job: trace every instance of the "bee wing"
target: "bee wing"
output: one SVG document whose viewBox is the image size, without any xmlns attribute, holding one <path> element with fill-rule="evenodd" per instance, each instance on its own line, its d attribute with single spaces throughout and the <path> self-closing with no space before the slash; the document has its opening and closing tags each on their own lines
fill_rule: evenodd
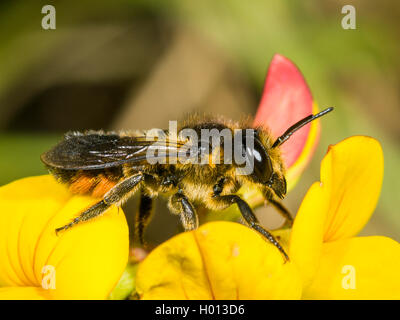
<svg viewBox="0 0 400 320">
<path fill-rule="evenodd" d="M 67 134 L 63 140 L 50 150 L 42 155 L 41 159 L 47 166 L 57 168 L 72 170 L 82 170 L 99 169 L 118 166 L 125 163 L 133 163 L 136 165 L 146 164 L 150 158 L 157 158 L 163 155 L 170 158 L 168 151 L 174 151 L 178 154 L 182 152 L 181 148 L 185 144 L 182 142 L 167 140 L 158 142 L 145 136 L 120 136 L 116 134 L 93 133 L 87 134 Z M 151 149 L 157 150 L 156 154 L 147 152 Z"/>
</svg>

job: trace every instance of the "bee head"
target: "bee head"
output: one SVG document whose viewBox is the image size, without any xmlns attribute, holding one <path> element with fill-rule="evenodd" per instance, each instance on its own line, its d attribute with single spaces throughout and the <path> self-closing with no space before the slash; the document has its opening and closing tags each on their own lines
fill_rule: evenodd
<svg viewBox="0 0 400 320">
<path fill-rule="evenodd" d="M 278 149 L 272 150 L 265 145 L 265 139 L 262 137 L 263 133 L 257 130 L 249 137 L 246 136 L 246 141 L 243 135 L 243 153 L 247 160 L 252 159 L 250 161 L 253 165 L 250 172 L 247 176 L 250 181 L 262 186 L 264 188 L 271 188 L 279 198 L 283 198 L 286 193 L 286 180 L 282 171 L 282 166 Z M 252 144 L 247 142 L 252 140 Z M 266 150 L 272 151 L 270 153 Z"/>
<path fill-rule="evenodd" d="M 292 134 L 293 134 L 307 124 L 316 119 L 327 114 L 334 109 L 330 107 L 314 115 L 312 114 L 299 121 L 287 129 L 283 135 L 279 136 L 271 146 L 269 143 L 261 143 L 267 139 L 260 139 L 260 131 L 255 131 L 254 142 L 254 150 L 253 155 L 255 162 L 253 179 L 267 187 L 273 190 L 276 195 L 280 198 L 284 197 L 287 191 L 286 180 L 284 174 L 283 163 L 280 157 L 280 152 L 276 152 L 282 144 L 290 138 Z M 268 148 L 264 147 L 268 144 Z M 274 159 L 272 163 L 271 158 Z"/>
</svg>

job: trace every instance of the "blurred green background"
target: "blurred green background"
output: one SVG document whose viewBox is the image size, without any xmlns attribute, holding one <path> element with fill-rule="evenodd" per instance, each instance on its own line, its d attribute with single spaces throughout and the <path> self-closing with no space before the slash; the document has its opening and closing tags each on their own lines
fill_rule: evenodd
<svg viewBox="0 0 400 320">
<path fill-rule="evenodd" d="M 319 164 L 329 144 L 334 144 L 351 135 L 362 134 L 377 138 L 382 143 L 385 159 L 385 177 L 380 200 L 374 216 L 363 231 L 363 235 L 382 234 L 400 240 L 399 192 L 400 188 L 400 126 L 400 67 L 399 56 L 400 4 L 393 1 L 282 1 L 167 1 L 163 0 L 65 1 L 13 1 L 0 2 L 0 185 L 19 178 L 47 173 L 38 156 L 57 142 L 65 131 L 92 129 L 142 129 L 168 126 L 168 120 L 180 119 L 185 114 L 195 110 L 224 115 L 236 119 L 245 114 L 255 114 L 268 64 L 274 53 L 283 54 L 296 63 L 304 75 L 320 107 L 336 106 L 335 112 L 323 119 L 320 145 L 313 160 L 297 186 L 285 199 L 285 204 L 295 213 L 309 186 L 319 178 Z M 165 204 L 161 199 L 156 208 L 156 218 L 149 231 L 149 236 L 161 241 L 176 231 L 177 218 L 165 214 Z M 56 9 L 56 30 L 43 30 L 41 7 L 52 3 Z M 356 30 L 343 30 L 341 7 L 351 3 L 356 9 Z M 257 212 L 266 225 L 274 226 L 274 214 Z M 134 199 L 126 207 L 127 216 L 134 214 L 136 204 Z"/>
</svg>

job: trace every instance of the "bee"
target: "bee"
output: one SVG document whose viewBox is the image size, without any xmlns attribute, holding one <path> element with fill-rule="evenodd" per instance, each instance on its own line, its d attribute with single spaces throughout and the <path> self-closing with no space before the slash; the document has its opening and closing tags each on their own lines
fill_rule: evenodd
<svg viewBox="0 0 400 320">
<path fill-rule="evenodd" d="M 185 231 L 196 229 L 199 224 L 195 206 L 201 205 L 212 210 L 222 210 L 232 205 L 237 204 L 245 223 L 277 247 L 287 261 L 289 259 L 285 251 L 271 233 L 261 225 L 250 207 L 237 193 L 241 186 L 248 185 L 259 189 L 267 200 L 285 218 L 288 225 L 292 225 L 293 217 L 280 201 L 286 194 L 285 166 L 281 156 L 280 147 L 295 132 L 310 122 L 330 112 L 334 108 L 328 108 L 316 114 L 308 116 L 293 125 L 277 139 L 273 139 L 267 128 L 261 127 L 253 128 L 250 121 L 237 122 L 221 118 L 190 116 L 178 126 L 180 132 L 190 130 L 201 137 L 204 130 L 224 131 L 233 135 L 235 149 L 246 163 L 252 163 L 251 171 L 243 172 L 243 162 L 226 156 L 225 147 L 229 145 L 225 136 L 216 143 L 209 138 L 196 140 L 192 137 L 173 134 L 169 129 L 162 138 L 149 135 L 149 131 L 137 132 L 118 132 L 88 131 L 84 133 L 76 132 L 67 133 L 62 141 L 41 156 L 41 159 L 53 176 L 61 183 L 68 185 L 71 192 L 77 194 L 85 194 L 102 199 L 82 212 L 68 224 L 56 229 L 56 233 L 68 229 L 81 222 L 90 220 L 102 214 L 113 205 L 119 206 L 134 194 L 140 191 L 140 202 L 135 224 L 135 230 L 140 242 L 144 245 L 144 231 L 151 218 L 151 214 L 154 198 L 160 195 L 168 196 L 168 206 L 171 212 L 178 215 Z M 162 156 L 165 161 L 154 162 Z M 225 161 L 209 161 L 221 159 L 223 155 Z"/>
</svg>

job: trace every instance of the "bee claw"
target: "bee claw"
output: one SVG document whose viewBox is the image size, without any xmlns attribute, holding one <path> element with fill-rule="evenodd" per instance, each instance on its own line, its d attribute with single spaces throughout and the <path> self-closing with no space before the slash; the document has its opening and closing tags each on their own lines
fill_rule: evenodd
<svg viewBox="0 0 400 320">
<path fill-rule="evenodd" d="M 68 226 L 62 226 L 64 227 L 56 228 L 55 230 L 56 236 L 59 236 L 59 233 L 64 230 L 68 229 Z"/>
<path fill-rule="evenodd" d="M 284 258 L 284 264 L 288 263 L 289 261 L 290 263 L 290 259 L 285 253 Z"/>
</svg>

